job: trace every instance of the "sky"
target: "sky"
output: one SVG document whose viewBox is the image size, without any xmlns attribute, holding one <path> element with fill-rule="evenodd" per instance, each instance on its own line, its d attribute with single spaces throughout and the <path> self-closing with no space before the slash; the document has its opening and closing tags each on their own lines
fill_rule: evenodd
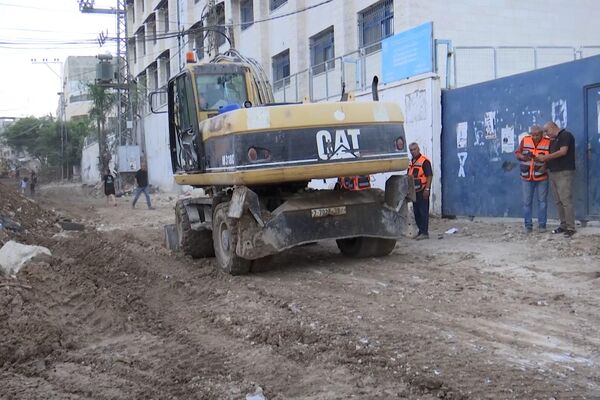
<svg viewBox="0 0 600 400">
<path fill-rule="evenodd" d="M 59 99 L 57 92 L 61 91 L 62 62 L 69 56 L 104 54 L 108 52 L 114 55 L 116 50 L 114 41 L 101 46 L 96 42 L 100 32 L 108 33 L 109 37 L 116 38 L 116 15 L 80 13 L 77 0 L 0 0 L 0 117 L 19 117 L 34 116 L 39 117 L 50 114 L 55 117 Z M 95 8 L 116 8 L 118 0 L 96 0 Z M 59 62 L 46 64 L 40 63 L 44 58 L 50 61 L 59 60 Z M 31 59 L 36 59 L 38 63 L 33 63 Z"/>
</svg>

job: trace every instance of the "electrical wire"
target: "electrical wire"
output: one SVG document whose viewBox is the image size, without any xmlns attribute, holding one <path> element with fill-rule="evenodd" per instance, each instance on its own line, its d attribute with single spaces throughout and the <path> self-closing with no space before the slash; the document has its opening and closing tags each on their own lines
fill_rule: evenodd
<svg viewBox="0 0 600 400">
<path fill-rule="evenodd" d="M 216 32 L 225 36 L 230 43 L 230 40 L 220 28 L 224 28 L 232 26 L 240 26 L 248 23 L 239 23 L 234 24 L 226 24 L 224 25 L 218 24 L 180 31 L 159 33 L 152 35 L 145 35 L 144 42 L 154 42 L 159 40 L 163 40 L 210 31 Z M 36 42 L 10 41 L 0 41 L 0 47 L 14 49 L 17 47 L 5 47 L 8 46 L 14 46 L 21 45 L 25 46 L 42 45 L 47 45 L 51 44 L 65 46 L 97 43 L 97 39 L 83 39 L 72 41 L 51 40 Z M 253 23 L 260 23 L 278 19 L 297 14 L 332 2 L 334 0 L 325 0 L 320 3 L 298 10 L 260 20 L 253 21 Z M 105 42 L 116 42 L 118 38 L 109 36 L 105 38 Z M 125 40 L 140 40 L 138 35 L 125 38 Z M 206 16 L 205 12 L 199 21 L 195 22 L 194 24 L 202 21 Z M 21 38 L 24 40 L 29 40 L 29 38 Z M 27 49 L 31 47 L 25 47 L 22 49 Z M 42 49 L 53 49 L 48 47 Z"/>
<path fill-rule="evenodd" d="M 240 23 L 230 24 L 212 25 L 215 27 L 220 27 L 239 26 L 248 25 L 248 23 L 260 23 L 278 19 L 297 14 L 313 9 L 332 2 L 334 0 L 325 0 L 321 2 L 295 11 L 294 11 L 271 17 L 258 20 L 251 21 Z M 191 25 L 195 24 L 197 21 L 195 22 L 183 22 L 184 24 Z M 177 24 L 182 22 L 170 20 L 168 22 Z M 203 19 L 206 15 L 202 15 L 199 21 Z"/>
<path fill-rule="evenodd" d="M 25 5 L 18 4 L 4 3 L 0 2 L 0 6 L 12 7 L 37 10 L 47 12 L 47 11 L 65 13 L 65 12 L 72 13 L 70 12 L 75 12 L 79 13 L 79 10 L 65 9 L 48 8 L 40 7 Z"/>
</svg>

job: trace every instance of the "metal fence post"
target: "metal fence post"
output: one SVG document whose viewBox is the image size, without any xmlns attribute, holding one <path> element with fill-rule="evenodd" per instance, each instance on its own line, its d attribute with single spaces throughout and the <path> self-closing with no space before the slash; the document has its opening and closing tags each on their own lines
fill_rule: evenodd
<svg viewBox="0 0 600 400">
<path fill-rule="evenodd" d="M 312 102 L 313 100 L 313 76 L 312 67 L 309 67 L 308 70 L 309 91 L 309 98 Z"/>
<path fill-rule="evenodd" d="M 458 49 L 455 49 L 453 53 L 453 61 L 452 59 L 453 67 L 453 74 L 454 86 L 455 88 L 458 87 L 457 74 L 457 55 Z"/>
<path fill-rule="evenodd" d="M 326 100 L 330 99 L 329 98 L 328 81 L 329 80 L 328 75 L 329 66 L 328 68 L 328 63 L 326 60 L 325 65 L 325 90 Z"/>
<path fill-rule="evenodd" d="M 494 46 L 493 51 L 493 61 L 494 77 L 496 80 L 498 76 L 497 69 L 497 50 Z"/>
<path fill-rule="evenodd" d="M 341 85 L 345 85 L 345 67 L 344 58 L 342 57 L 338 57 L 340 58 L 341 76 L 340 88 L 343 86 Z"/>
</svg>

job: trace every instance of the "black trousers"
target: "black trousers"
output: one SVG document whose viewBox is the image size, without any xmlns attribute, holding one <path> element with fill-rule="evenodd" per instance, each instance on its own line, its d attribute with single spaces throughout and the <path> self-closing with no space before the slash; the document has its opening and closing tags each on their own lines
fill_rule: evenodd
<svg viewBox="0 0 600 400">
<path fill-rule="evenodd" d="M 418 228 L 418 233 L 424 235 L 428 235 L 429 215 L 429 199 L 424 199 L 423 194 L 423 190 L 416 193 L 416 200 L 413 204 L 413 208 L 415 220 Z"/>
</svg>

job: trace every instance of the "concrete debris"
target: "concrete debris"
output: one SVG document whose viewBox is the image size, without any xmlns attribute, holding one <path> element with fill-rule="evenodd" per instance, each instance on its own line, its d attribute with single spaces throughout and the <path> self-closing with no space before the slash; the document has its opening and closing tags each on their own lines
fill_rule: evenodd
<svg viewBox="0 0 600 400">
<path fill-rule="evenodd" d="M 4 275 L 15 276 L 21 268 L 34 258 L 39 259 L 37 258 L 51 257 L 51 253 L 49 249 L 41 246 L 26 245 L 10 240 L 0 250 L 0 272 Z"/>
<path fill-rule="evenodd" d="M 260 386 L 256 386 L 254 392 L 246 395 L 246 400 L 267 400 L 267 399 L 264 395 L 263 390 Z"/>
</svg>

